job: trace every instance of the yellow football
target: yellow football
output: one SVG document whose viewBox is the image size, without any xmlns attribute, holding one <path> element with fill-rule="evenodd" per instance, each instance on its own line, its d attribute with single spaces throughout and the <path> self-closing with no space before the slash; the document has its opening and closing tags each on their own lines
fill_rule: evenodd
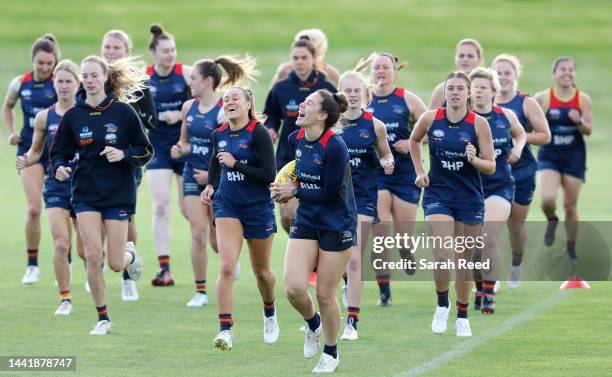
<svg viewBox="0 0 612 377">
<path fill-rule="evenodd" d="M 292 160 L 283 167 L 277 174 L 275 178 L 275 183 L 281 184 L 285 184 L 290 182 L 296 183 L 297 181 L 296 164 L 295 160 Z"/>
</svg>

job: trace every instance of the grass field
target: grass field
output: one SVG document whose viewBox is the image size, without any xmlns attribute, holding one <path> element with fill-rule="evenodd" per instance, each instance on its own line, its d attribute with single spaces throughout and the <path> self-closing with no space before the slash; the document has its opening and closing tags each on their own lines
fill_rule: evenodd
<svg viewBox="0 0 612 377">
<path fill-rule="evenodd" d="M 158 0 L 126 2 L 50 1 L 0 2 L 0 87 L 31 67 L 29 52 L 32 40 L 46 32 L 53 32 L 61 42 L 62 55 L 78 62 L 88 54 L 98 53 L 101 35 L 111 28 L 122 28 L 133 37 L 137 52 L 147 58 L 148 24 L 159 21 L 176 36 L 180 60 L 187 63 L 224 53 L 250 53 L 258 59 L 261 79 L 254 87 L 260 109 L 276 64 L 287 59 L 289 45 L 297 29 L 317 26 L 327 32 L 330 44 L 328 60 L 342 70 L 352 68 L 358 59 L 375 50 L 392 52 L 411 63 L 399 82 L 428 102 L 431 91 L 451 68 L 454 45 L 461 37 L 476 37 L 483 44 L 487 61 L 500 52 L 516 53 L 525 66 L 521 89 L 530 93 L 551 86 L 550 65 L 557 55 L 575 56 L 578 70 L 577 85 L 593 97 L 594 133 L 588 140 L 588 171 L 579 206 L 583 220 L 610 220 L 612 212 L 607 142 L 612 136 L 607 119 L 612 118 L 609 68 L 612 64 L 612 3 L 603 1 L 411 1 L 389 0 L 383 3 L 359 1 L 315 1 L 163 2 Z M 274 243 L 273 269 L 277 277 L 277 302 L 282 336 L 275 346 L 263 345 L 260 301 L 247 257 L 240 258 L 244 273 L 236 285 L 234 350 L 224 354 L 211 347 L 217 327 L 214 291 L 218 257 L 211 253 L 208 282 L 210 306 L 192 311 L 184 306 L 194 291 L 189 254 L 190 235 L 188 225 L 175 208 L 173 215 L 172 268 L 178 285 L 168 288 L 153 288 L 147 283 L 157 269 L 151 234 L 151 202 L 146 181 L 140 189 L 137 220 L 140 225 L 139 250 L 145 261 L 143 281 L 139 283 L 140 301 L 126 304 L 120 300 L 119 276 L 107 272 L 108 306 L 114 325 L 112 335 L 98 339 L 87 335 L 96 319 L 90 296 L 83 290 L 84 274 L 80 262 L 74 265 L 73 289 L 74 315 L 64 319 L 52 316 L 58 302 L 51 263 L 52 246 L 45 217 L 40 252 L 41 281 L 32 287 L 20 284 L 25 262 L 23 227 L 26 204 L 14 166 L 14 148 L 7 145 L 4 125 L 0 146 L 0 204 L 2 209 L 0 247 L 3 256 L 0 271 L 0 355 L 77 355 L 77 376 L 307 376 L 317 361 L 302 359 L 301 320 L 283 296 L 282 269 L 286 235 L 280 230 Z M 609 282 L 593 282 L 592 289 L 559 293 L 558 282 L 530 282 L 511 292 L 504 286 L 498 297 L 499 309 L 493 317 L 471 312 L 472 339 L 455 338 L 451 325 L 445 336 L 433 336 L 429 328 L 435 299 L 432 282 L 398 283 L 393 284 L 394 307 L 386 309 L 376 308 L 377 289 L 374 283 L 366 283 L 358 343 L 340 344 L 340 376 L 382 376 L 405 375 L 460 376 L 476 375 L 501 376 L 612 376 L 612 324 L 607 309 L 612 303 Z M 537 197 L 529 219 L 543 220 Z M 56 372 L 47 375 L 75 375 Z"/>
</svg>

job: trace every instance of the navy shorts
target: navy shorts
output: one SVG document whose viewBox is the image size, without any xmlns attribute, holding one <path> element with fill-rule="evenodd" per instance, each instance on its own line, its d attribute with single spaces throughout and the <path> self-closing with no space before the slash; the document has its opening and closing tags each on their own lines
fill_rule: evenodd
<svg viewBox="0 0 612 377">
<path fill-rule="evenodd" d="M 197 182 L 193 176 L 194 172 L 190 164 L 186 164 L 182 173 L 183 181 L 183 192 L 184 196 L 199 196 L 205 187 Z"/>
<path fill-rule="evenodd" d="M 479 210 L 461 208 L 457 208 L 449 203 L 445 203 L 437 201 L 433 201 L 423 200 L 423 207 L 425 216 L 440 214 L 451 216 L 457 221 L 469 224 L 482 224 L 484 217 L 484 204 Z"/>
<path fill-rule="evenodd" d="M 243 235 L 245 239 L 266 239 L 271 235 L 277 232 L 277 230 L 274 213 L 274 207 L 271 201 L 265 205 L 246 206 L 241 203 L 235 203 L 221 199 L 216 193 L 213 197 L 213 214 L 214 219 L 223 218 L 234 218 L 239 220 L 243 228 Z"/>
<path fill-rule="evenodd" d="M 420 199 L 421 189 L 415 185 L 416 175 L 414 172 L 408 172 L 399 174 L 385 175 L 380 168 L 378 169 L 376 179 L 378 190 L 387 190 L 402 200 L 409 203 L 418 204 Z"/>
<path fill-rule="evenodd" d="M 514 202 L 521 205 L 526 206 L 530 205 L 533 199 L 534 194 L 536 186 L 535 172 L 520 180 L 515 180 L 515 189 Z"/>
<path fill-rule="evenodd" d="M 148 163 L 147 162 L 146 169 L 149 170 L 162 169 L 173 170 L 175 174 L 182 175 L 185 163 L 184 159 L 175 159 L 171 158 L 169 150 L 153 145 L 154 155 Z"/>
<path fill-rule="evenodd" d="M 543 170 L 548 169 L 556 171 L 562 174 L 571 176 L 585 181 L 586 166 L 580 163 L 564 164 L 555 161 L 549 160 L 540 159 L 538 162 L 538 170 Z"/>
<path fill-rule="evenodd" d="M 74 210 L 76 214 L 83 212 L 97 212 L 101 214 L 103 220 L 112 220 L 127 221 L 130 219 L 131 211 L 122 208 L 116 207 L 94 207 L 86 204 L 80 203 L 74 204 Z"/>
<path fill-rule="evenodd" d="M 505 200 L 511 205 L 514 199 L 515 189 L 515 185 L 513 181 L 506 184 L 500 185 L 494 188 L 490 189 L 484 186 L 483 189 L 485 199 L 490 197 L 495 196 L 499 197 Z"/>
<path fill-rule="evenodd" d="M 294 223 L 290 228 L 289 238 L 294 239 L 305 239 L 318 241 L 320 250 L 336 252 L 344 251 L 357 244 L 356 230 L 338 231 L 316 228 L 311 227 Z"/>
</svg>

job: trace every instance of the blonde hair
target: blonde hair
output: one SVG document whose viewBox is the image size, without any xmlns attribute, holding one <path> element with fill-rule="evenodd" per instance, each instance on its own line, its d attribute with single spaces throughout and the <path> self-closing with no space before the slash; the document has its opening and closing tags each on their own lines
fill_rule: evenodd
<svg viewBox="0 0 612 377">
<path fill-rule="evenodd" d="M 319 61 L 323 61 L 324 58 L 328 49 L 328 42 L 326 34 L 321 30 L 317 28 L 313 28 L 311 29 L 305 29 L 300 31 L 295 35 L 294 42 L 296 42 L 302 39 L 306 39 L 310 41 L 315 49 L 315 60 Z"/>
<path fill-rule="evenodd" d="M 105 86 L 109 88 L 115 95 L 119 101 L 130 103 L 138 101 L 142 95 L 142 91 L 147 87 L 146 83 L 149 78 L 144 72 L 144 62 L 137 57 L 132 56 L 120 59 L 114 62 L 109 64 L 99 56 L 91 55 L 82 60 L 81 66 L 88 62 L 93 62 L 98 64 L 102 67 L 103 73 L 108 76 Z"/>
<path fill-rule="evenodd" d="M 465 45 L 472 45 L 476 49 L 479 60 L 479 64 L 480 66 L 484 66 L 485 64 L 484 51 L 481 45 L 476 39 L 470 38 L 465 38 L 461 40 L 460 40 L 456 46 L 455 53 L 456 54 L 460 46 Z"/>
<path fill-rule="evenodd" d="M 489 80 L 491 87 L 494 92 L 499 92 L 500 88 L 499 80 L 497 74 L 494 70 L 482 67 L 478 67 L 471 72 L 469 76 L 470 82 L 477 78 L 481 78 Z"/>
<path fill-rule="evenodd" d="M 341 91 L 343 86 L 342 84 L 344 80 L 354 78 L 358 80 L 362 83 L 363 89 L 363 100 L 362 98 L 363 103 L 367 104 L 371 101 L 374 90 L 374 86 L 369 79 L 360 72 L 356 70 L 350 70 L 352 71 L 347 71 L 342 74 L 339 78 L 338 85 L 338 90 Z"/>
<path fill-rule="evenodd" d="M 400 62 L 398 58 L 393 55 L 389 53 L 380 53 L 374 52 L 365 59 L 360 59 L 356 66 L 354 70 L 358 72 L 363 72 L 367 68 L 371 66 L 373 62 L 377 57 L 382 56 L 386 57 L 390 59 L 393 65 L 396 75 L 395 79 L 397 80 L 397 72 L 406 67 L 409 64 L 405 61 Z"/>
<path fill-rule="evenodd" d="M 102 40 L 103 41 L 109 37 L 113 37 L 119 39 L 124 45 L 126 49 L 127 55 L 128 53 L 129 55 L 132 50 L 133 46 L 131 39 L 127 33 L 121 30 L 117 29 L 115 29 L 108 31 L 104 36 Z"/>
<path fill-rule="evenodd" d="M 215 59 L 203 59 L 194 63 L 194 69 L 204 78 L 209 76 L 213 78 L 213 90 L 225 87 L 239 83 L 248 81 L 257 82 L 255 77 L 261 73 L 255 69 L 256 63 L 256 59 L 247 54 L 244 58 L 239 58 L 235 56 L 228 56 L 226 55 L 220 56 Z M 222 81 L 224 76 L 226 78 Z"/>
<path fill-rule="evenodd" d="M 59 71 L 66 71 L 72 74 L 75 78 L 77 82 L 80 82 L 80 77 L 79 70 L 76 64 L 70 60 L 68 59 L 64 59 L 58 63 L 55 68 L 53 72 L 54 76 L 56 76 L 57 75 Z"/>
<path fill-rule="evenodd" d="M 501 62 L 506 62 L 510 64 L 515 72 L 517 79 L 521 76 L 522 72 L 522 66 L 520 62 L 516 56 L 509 54 L 503 53 L 496 56 L 493 61 L 490 68 L 494 70 L 496 65 Z M 513 90 L 516 91 L 518 87 L 518 81 L 519 80 L 515 80 L 513 86 Z"/>
</svg>

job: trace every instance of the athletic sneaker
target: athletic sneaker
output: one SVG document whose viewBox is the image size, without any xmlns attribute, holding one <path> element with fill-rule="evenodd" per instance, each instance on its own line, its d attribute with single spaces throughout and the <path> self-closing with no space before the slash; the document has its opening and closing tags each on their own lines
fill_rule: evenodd
<svg viewBox="0 0 612 377">
<path fill-rule="evenodd" d="M 91 293 L 91 289 L 87 280 L 85 282 L 85 290 L 89 293 Z"/>
<path fill-rule="evenodd" d="M 348 308 L 348 303 L 347 290 L 347 286 L 345 283 L 342 288 L 342 301 L 344 308 Z"/>
<path fill-rule="evenodd" d="M 155 278 L 150 282 L 154 286 L 170 286 L 174 285 L 174 282 L 173 277 L 169 270 L 163 269 L 161 269 L 157 274 Z"/>
<path fill-rule="evenodd" d="M 331 373 L 335 372 L 339 365 L 339 353 L 336 358 L 323 352 L 320 358 L 318 363 L 311 373 Z"/>
<path fill-rule="evenodd" d="M 196 292 L 191 300 L 187 303 L 186 307 L 201 307 L 208 304 L 208 299 L 207 294 L 198 292 Z"/>
<path fill-rule="evenodd" d="M 346 325 L 343 333 L 341 337 L 341 340 L 358 340 L 358 333 L 357 331 L 351 323 L 346 323 Z"/>
<path fill-rule="evenodd" d="M 264 342 L 267 344 L 274 344 L 278 340 L 280 333 L 276 312 L 273 316 L 269 317 L 264 316 L 264 325 L 263 330 Z"/>
<path fill-rule="evenodd" d="M 447 329 L 447 324 L 448 318 L 450 311 L 450 307 L 444 307 L 436 306 L 436 310 L 434 314 L 431 326 L 432 332 L 436 334 L 443 334 Z"/>
<path fill-rule="evenodd" d="M 40 274 L 40 268 L 37 266 L 27 266 L 26 272 L 22 279 L 22 283 L 25 284 L 33 284 L 37 282 L 38 282 Z"/>
<path fill-rule="evenodd" d="M 547 246 L 551 246 L 554 242 L 555 238 L 556 228 L 558 224 L 558 220 L 553 220 L 555 221 L 548 221 L 547 224 L 544 237 L 544 244 Z"/>
<path fill-rule="evenodd" d="M 511 266 L 510 271 L 509 278 L 507 284 L 509 288 L 513 289 L 518 288 L 522 280 L 522 265 L 518 265 L 520 266 Z"/>
<path fill-rule="evenodd" d="M 466 318 L 457 318 L 455 328 L 456 326 L 456 335 L 460 337 L 468 337 L 472 336 L 469 320 Z"/>
<path fill-rule="evenodd" d="M 376 305 L 380 307 L 387 307 L 392 306 L 392 297 L 385 294 L 380 294 L 379 299 L 379 300 Z"/>
<path fill-rule="evenodd" d="M 233 336 L 231 331 L 229 330 L 223 330 L 218 333 L 215 337 L 213 341 L 214 346 L 219 349 L 225 351 L 231 350 L 232 348 L 232 340 Z"/>
<path fill-rule="evenodd" d="M 131 279 L 127 279 L 127 280 L 122 279 L 121 282 L 122 290 L 121 297 L 123 301 L 137 301 L 139 298 L 138 292 L 136 286 L 135 281 Z"/>
<path fill-rule="evenodd" d="M 305 338 L 303 350 L 305 358 L 309 359 L 315 356 L 318 351 L 320 347 L 319 341 L 322 329 L 322 324 L 321 323 L 317 329 L 314 332 L 308 328 L 305 334 Z"/>
<path fill-rule="evenodd" d="M 110 321 L 106 320 L 100 320 L 96 325 L 93 330 L 90 331 L 90 335 L 104 335 L 108 334 L 111 330 L 112 324 Z"/>
<path fill-rule="evenodd" d="M 65 316 L 70 315 L 72 312 L 72 305 L 71 301 L 67 300 L 62 300 L 60 303 L 59 307 L 57 309 L 54 314 L 56 315 L 60 315 Z"/>
<path fill-rule="evenodd" d="M 494 314 L 495 310 L 495 299 L 493 295 L 485 295 L 483 296 L 481 312 L 485 314 Z"/>
<path fill-rule="evenodd" d="M 127 267 L 127 271 L 129 276 L 131 280 L 135 281 L 139 280 L 142 273 L 143 267 L 142 261 L 138 255 L 135 246 L 133 242 L 126 242 L 126 251 L 133 253 L 134 259 Z"/>
<path fill-rule="evenodd" d="M 496 280 L 496 282 L 494 286 L 493 292 L 496 293 L 499 291 L 500 287 L 500 281 L 498 280 Z"/>
<path fill-rule="evenodd" d="M 241 270 L 239 261 L 238 260 L 236 267 L 234 276 L 234 280 L 239 280 L 241 276 Z"/>
</svg>

